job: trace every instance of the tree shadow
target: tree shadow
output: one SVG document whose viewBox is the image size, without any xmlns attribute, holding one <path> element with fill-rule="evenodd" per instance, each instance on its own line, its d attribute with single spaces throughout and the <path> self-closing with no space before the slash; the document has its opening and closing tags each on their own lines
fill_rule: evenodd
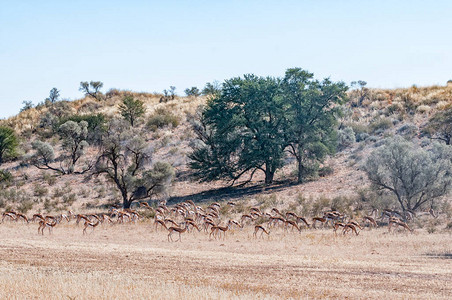
<svg viewBox="0 0 452 300">
<path fill-rule="evenodd" d="M 428 257 L 431 258 L 448 259 L 452 259 L 452 252 L 450 253 L 430 253 L 424 254 Z"/>
<path fill-rule="evenodd" d="M 190 200 L 197 202 L 212 202 L 227 201 L 236 200 L 241 198 L 245 196 L 250 196 L 262 193 L 269 192 L 276 192 L 284 189 L 288 187 L 297 185 L 297 183 L 290 181 L 282 181 L 269 185 L 261 184 L 257 184 L 250 186 L 237 186 L 218 188 L 205 191 L 189 195 L 181 196 L 174 196 L 169 198 L 167 202 L 169 204 L 174 204 L 185 201 Z"/>
</svg>

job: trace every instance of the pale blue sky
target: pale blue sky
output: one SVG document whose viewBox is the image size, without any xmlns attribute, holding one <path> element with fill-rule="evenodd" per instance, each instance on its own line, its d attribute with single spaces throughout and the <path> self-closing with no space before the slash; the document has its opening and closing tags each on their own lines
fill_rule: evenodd
<svg viewBox="0 0 452 300">
<path fill-rule="evenodd" d="M 287 68 L 300 67 L 313 72 L 317 78 L 329 77 L 349 83 L 353 80 L 366 80 L 371 87 L 403 87 L 417 85 L 445 84 L 452 76 L 452 1 L 255 1 L 94 1 L 26 1 L 0 0 L 0 118 L 16 114 L 26 99 L 36 104 L 46 98 L 52 86 L 59 89 L 63 98 L 76 99 L 83 95 L 78 90 L 80 81 L 98 80 L 104 82 L 104 92 L 111 88 L 127 89 L 137 91 L 160 92 L 172 85 L 177 87 L 177 92 L 182 95 L 185 88 L 193 86 L 203 87 L 206 82 L 219 81 L 248 73 L 263 75 L 282 76 Z"/>
</svg>

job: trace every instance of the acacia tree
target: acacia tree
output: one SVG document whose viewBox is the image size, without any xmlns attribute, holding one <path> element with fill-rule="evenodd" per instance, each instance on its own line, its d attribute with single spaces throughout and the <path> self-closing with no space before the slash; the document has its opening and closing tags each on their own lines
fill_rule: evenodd
<svg viewBox="0 0 452 300">
<path fill-rule="evenodd" d="M 285 140 L 288 151 L 296 158 L 298 169 L 298 182 L 301 183 L 306 170 L 321 161 L 329 154 L 333 153 L 336 147 L 336 141 L 335 137 L 336 133 L 337 117 L 340 111 L 340 105 L 345 102 L 347 86 L 342 82 L 335 83 L 325 78 L 321 83 L 317 80 L 313 79 L 313 74 L 299 68 L 287 69 L 284 79 L 282 81 L 282 85 L 285 108 L 286 126 L 284 132 Z"/>
<path fill-rule="evenodd" d="M 188 88 L 184 90 L 185 94 L 189 97 L 192 96 L 190 97 L 195 97 L 195 98 L 201 95 L 201 94 L 200 90 L 196 87 L 190 87 L 192 88 Z"/>
<path fill-rule="evenodd" d="M 89 164 L 79 171 L 75 171 L 75 167 L 80 158 L 85 154 L 85 150 L 89 145 L 86 140 L 88 135 L 88 124 L 85 120 L 78 123 L 71 121 L 67 121 L 59 127 L 59 131 L 62 142 L 63 153 L 56 160 L 53 148 L 50 144 L 37 140 L 32 143 L 32 148 L 36 151 L 30 158 L 32 164 L 39 169 L 46 169 L 55 171 L 61 174 L 68 174 L 75 173 L 82 174 L 91 169 L 92 164 Z M 53 163 L 59 163 L 57 165 Z"/>
<path fill-rule="evenodd" d="M 201 93 L 203 94 L 201 95 L 210 96 L 216 95 L 220 93 L 221 93 L 222 85 L 217 81 L 213 81 L 212 83 L 208 82 L 203 89 Z"/>
<path fill-rule="evenodd" d="M 10 157 L 15 155 L 18 144 L 19 144 L 18 139 L 13 129 L 9 127 L 1 126 L 0 127 L 0 163 L 1 165 L 4 161 L 5 157 L 9 156 Z"/>
<path fill-rule="evenodd" d="M 138 119 L 144 115 L 145 111 L 144 102 L 138 99 L 135 100 L 132 96 L 126 96 L 123 100 L 123 101 L 119 106 L 119 110 L 124 119 L 128 121 L 133 128 L 137 120 Z"/>
<path fill-rule="evenodd" d="M 426 126 L 423 130 L 423 133 L 430 137 L 430 138 L 440 140 L 446 143 L 446 145 L 451 145 L 452 139 L 452 107 L 445 110 L 437 112 L 432 118 L 430 118 Z"/>
<path fill-rule="evenodd" d="M 113 119 L 109 124 L 102 142 L 102 150 L 96 164 L 95 174 L 105 174 L 109 180 L 113 182 L 121 194 L 124 208 L 129 208 L 133 201 L 146 198 L 159 193 L 164 193 L 169 186 L 174 176 L 174 171 L 171 165 L 165 162 L 156 162 L 151 165 L 151 150 L 140 132 L 131 128 L 122 120 Z"/>
<path fill-rule="evenodd" d="M 419 147 L 399 137 L 392 138 L 383 146 L 372 153 L 366 162 L 365 166 L 365 170 L 370 181 L 374 189 L 388 192 L 394 196 L 403 211 L 408 209 L 414 211 L 420 208 L 426 203 L 430 201 L 433 205 L 434 200 L 448 193 L 452 183 L 452 175 L 451 171 L 452 151 L 449 146 L 439 144 L 435 144 L 432 149 L 426 150 Z"/>
<path fill-rule="evenodd" d="M 265 173 L 265 183 L 272 183 L 275 171 L 283 165 L 284 145 L 282 130 L 284 126 L 283 110 L 284 106 L 280 92 L 279 81 L 269 77 L 265 78 L 252 75 L 246 75 L 242 78 L 235 78 L 225 81 L 221 92 L 213 97 L 208 103 L 202 115 L 201 121 L 197 131 L 198 137 L 201 142 L 189 156 L 191 160 L 190 167 L 196 171 L 196 176 L 202 180 L 212 180 L 225 178 L 234 181 L 247 172 L 251 172 L 251 178 L 258 169 Z"/>
<path fill-rule="evenodd" d="M 85 96 L 90 96 L 96 99 L 97 100 L 101 100 L 102 92 L 101 94 L 100 90 L 103 86 L 103 83 L 100 81 L 90 81 L 89 84 L 86 80 L 86 82 L 80 82 L 80 85 L 79 90 L 85 93 Z"/>
<path fill-rule="evenodd" d="M 49 97 L 45 100 L 49 100 L 51 103 L 55 103 L 58 99 L 60 96 L 60 92 L 57 88 L 53 88 L 50 90 Z"/>
</svg>

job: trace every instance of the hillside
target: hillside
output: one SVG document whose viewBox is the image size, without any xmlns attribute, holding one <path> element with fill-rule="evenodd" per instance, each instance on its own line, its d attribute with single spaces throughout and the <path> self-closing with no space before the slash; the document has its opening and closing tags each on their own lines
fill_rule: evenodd
<svg viewBox="0 0 452 300">
<path fill-rule="evenodd" d="M 98 210 L 120 201 L 120 194 L 111 183 L 107 182 L 103 176 L 88 176 L 71 174 L 61 176 L 52 171 L 40 170 L 33 166 L 24 163 L 24 159 L 32 153 L 31 142 L 37 139 L 44 140 L 53 145 L 58 153 L 61 143 L 57 137 L 51 134 L 42 126 L 45 115 L 52 109 L 63 116 L 78 114 L 83 115 L 102 113 L 108 118 L 118 115 L 118 107 L 125 95 L 130 95 L 144 102 L 146 109 L 146 115 L 139 126 L 146 129 L 146 138 L 153 151 L 152 159 L 168 161 L 176 170 L 176 177 L 166 198 L 171 202 L 190 200 L 205 202 L 227 200 L 246 200 L 249 205 L 266 203 L 282 208 L 286 208 L 298 203 L 323 201 L 326 207 L 334 198 L 353 199 L 369 184 L 361 165 L 371 151 L 381 144 L 384 138 L 395 135 L 402 135 L 417 142 L 421 140 L 420 130 L 434 113 L 452 105 L 452 84 L 446 86 L 418 87 L 391 90 L 377 89 L 356 89 L 349 92 L 350 100 L 346 106 L 344 117 L 341 121 L 341 128 L 351 127 L 356 137 L 355 142 L 345 146 L 333 157 L 328 158 L 322 167 L 323 177 L 313 178 L 296 186 L 294 172 L 296 168 L 293 161 L 288 157 L 288 164 L 276 174 L 276 184 L 264 186 L 262 174 L 257 174 L 251 182 L 241 187 L 238 181 L 235 188 L 227 188 L 227 182 L 199 183 L 190 176 L 187 154 L 195 137 L 190 125 L 198 107 L 206 102 L 206 97 L 179 97 L 160 104 L 161 95 L 112 90 L 107 93 L 105 101 L 97 101 L 90 97 L 68 102 L 58 102 L 52 106 L 43 105 L 26 110 L 11 118 L 0 121 L 1 125 L 5 125 L 14 128 L 20 137 L 20 152 L 18 158 L 1 165 L 1 169 L 10 171 L 14 179 L 0 191 L 0 209 L 5 210 L 15 209 L 22 212 L 35 211 L 50 213 L 69 210 L 77 211 Z M 156 110 L 160 115 L 163 111 L 176 121 L 177 126 L 168 126 L 157 128 L 147 125 L 150 118 L 155 117 Z M 93 159 L 97 153 L 96 147 L 89 147 L 87 160 Z"/>
</svg>

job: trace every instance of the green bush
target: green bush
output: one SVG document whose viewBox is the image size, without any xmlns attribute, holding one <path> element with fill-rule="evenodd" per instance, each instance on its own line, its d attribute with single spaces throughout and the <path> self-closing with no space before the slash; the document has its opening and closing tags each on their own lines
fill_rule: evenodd
<svg viewBox="0 0 452 300">
<path fill-rule="evenodd" d="M 149 118 L 147 124 L 147 128 L 153 131 L 155 131 L 159 128 L 160 128 L 171 125 L 173 128 L 178 126 L 180 121 L 178 117 L 163 108 L 158 108 Z"/>
<path fill-rule="evenodd" d="M 6 182 L 5 183 L 9 182 L 13 179 L 13 175 L 9 171 L 5 170 L 0 170 L 0 183 Z"/>
<path fill-rule="evenodd" d="M 106 131 L 106 117 L 102 114 L 97 114 L 77 115 L 73 115 L 60 119 L 58 126 L 59 127 L 64 124 L 68 121 L 72 121 L 78 124 L 82 121 L 86 121 L 88 124 L 87 128 L 88 132 L 87 141 L 91 144 L 97 144 L 100 142 L 102 134 Z"/>
<path fill-rule="evenodd" d="M 34 196 L 40 197 L 44 196 L 48 194 L 48 189 L 44 187 L 39 184 L 35 184 L 34 187 Z"/>
</svg>

